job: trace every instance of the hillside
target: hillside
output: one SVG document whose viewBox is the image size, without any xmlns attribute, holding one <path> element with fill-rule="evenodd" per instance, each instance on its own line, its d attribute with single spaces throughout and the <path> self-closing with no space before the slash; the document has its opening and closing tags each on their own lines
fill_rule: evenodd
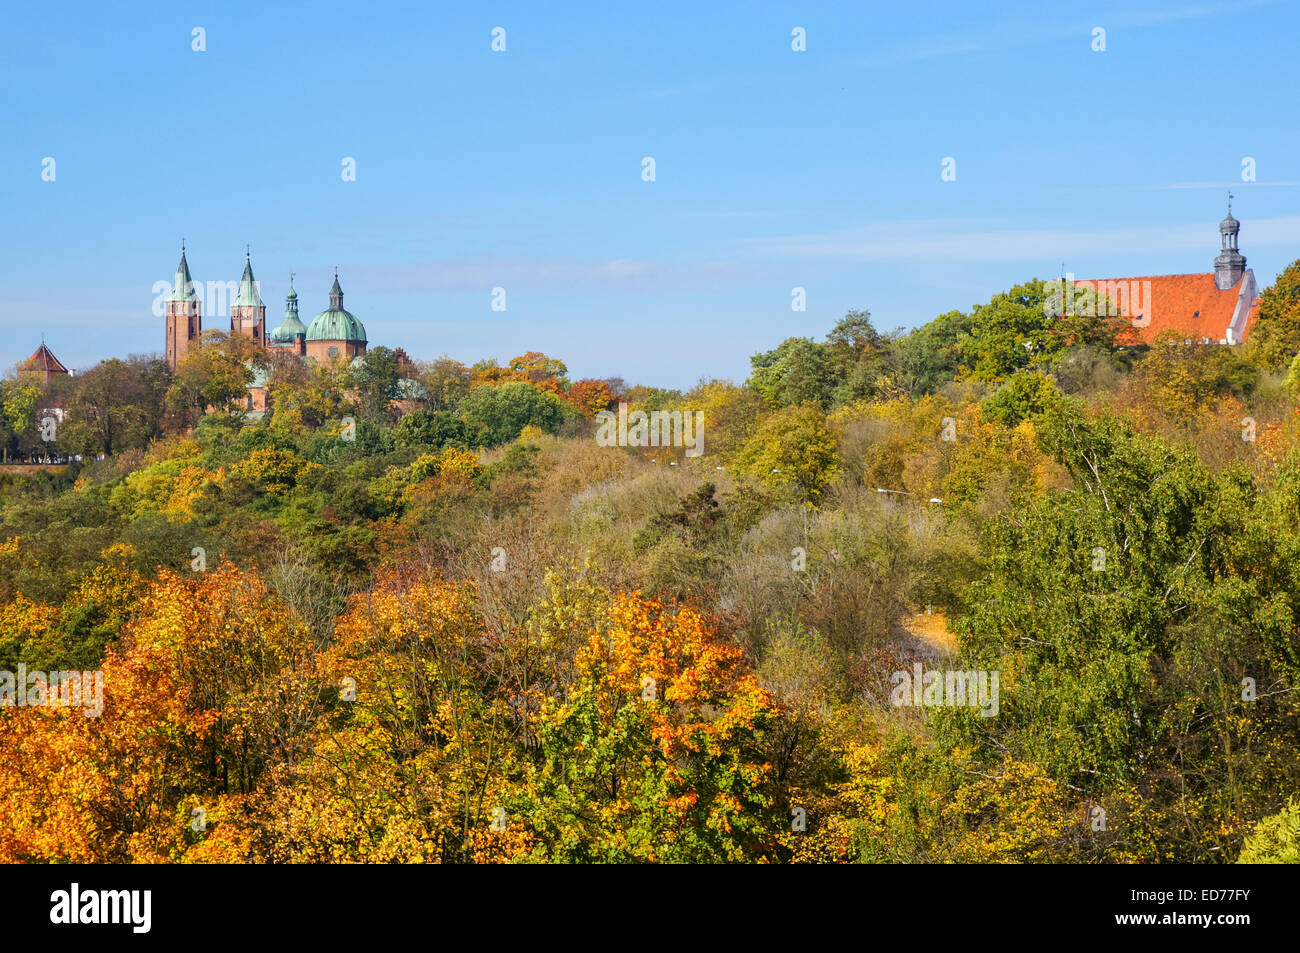
<svg viewBox="0 0 1300 953">
<path fill-rule="evenodd" d="M 172 375 L 151 358 L 106 362 L 44 393 L 12 378 L 2 392 L 10 458 L 81 455 L 62 472 L 0 473 L 0 672 L 25 672 L 27 701 L 0 714 L 0 861 L 500 861 L 1225 862 L 1285 841 L 1288 797 L 1300 790 L 1300 453 L 1294 356 L 1300 348 L 1299 262 L 1264 295 L 1258 332 L 1241 348 L 1161 337 L 1150 348 L 1127 345 L 1107 322 L 1051 322 L 1038 281 L 908 333 L 880 334 L 865 312 L 851 312 L 822 340 L 798 337 L 756 357 L 745 384 L 710 379 L 685 393 L 568 377 L 563 361 L 531 352 L 504 368 L 442 359 L 410 368 L 381 347 L 349 367 L 267 367 L 272 410 L 254 421 L 243 414 L 250 355 L 216 334 Z M 702 454 L 665 424 L 670 446 L 636 446 L 636 412 L 702 415 Z M 102 672 L 98 706 L 33 702 L 58 672 Z M 39 445 L 35 420 L 56 401 L 68 413 L 53 447 Z"/>
</svg>

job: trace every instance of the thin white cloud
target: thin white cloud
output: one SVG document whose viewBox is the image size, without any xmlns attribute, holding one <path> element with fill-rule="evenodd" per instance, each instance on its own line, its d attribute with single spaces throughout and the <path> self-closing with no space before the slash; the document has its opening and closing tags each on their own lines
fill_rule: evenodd
<svg viewBox="0 0 1300 953">
<path fill-rule="evenodd" d="M 825 233 L 753 239 L 742 243 L 742 249 L 768 257 L 782 256 L 870 261 L 901 261 L 1030 262 L 1048 258 L 1093 256 L 1118 253 L 1145 253 L 1155 250 L 1204 248 L 1215 244 L 1218 235 L 1204 224 L 1123 227 L 1090 231 L 1058 229 L 991 229 L 972 222 L 932 220 L 879 223 L 867 227 Z M 1251 246 L 1279 243 L 1300 244 L 1300 216 L 1249 221 L 1242 233 Z"/>
<path fill-rule="evenodd" d="M 1048 27 L 1039 19 L 1032 23 L 1006 22 L 979 33 L 927 37 L 857 60 L 855 65 L 877 67 L 973 53 L 990 52 L 1041 43 L 1045 40 L 1075 36 L 1090 37 L 1092 28 L 1102 26 L 1112 34 L 1117 30 L 1148 28 L 1181 21 L 1236 13 L 1246 9 L 1270 4 L 1275 0 L 1229 0 L 1229 2 L 1177 5 L 1161 9 L 1113 12 L 1097 11 L 1090 21 Z"/>
</svg>

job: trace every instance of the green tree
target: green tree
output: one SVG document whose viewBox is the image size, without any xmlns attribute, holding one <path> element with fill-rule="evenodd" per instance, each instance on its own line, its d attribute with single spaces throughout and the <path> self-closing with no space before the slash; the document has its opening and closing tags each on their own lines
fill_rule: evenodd
<svg viewBox="0 0 1300 953">
<path fill-rule="evenodd" d="M 932 321 L 895 341 L 892 350 L 891 373 L 900 389 L 915 398 L 932 393 L 957 376 L 961 367 L 961 353 L 957 344 L 968 333 L 971 326 L 971 317 L 958 311 L 952 311 L 937 317 Z"/>
<path fill-rule="evenodd" d="M 98 364 L 69 381 L 64 396 L 68 416 L 60 434 L 60 444 L 73 452 L 85 454 L 103 453 L 111 455 L 124 449 L 147 447 L 150 440 L 160 436 L 164 394 L 170 377 L 164 362 L 129 362 L 110 358 Z"/>
<path fill-rule="evenodd" d="M 742 447 L 737 456 L 736 467 L 739 472 L 753 477 L 770 487 L 794 486 L 804 498 L 814 503 L 819 501 L 825 489 L 840 472 L 837 437 L 827 424 L 826 416 L 814 401 L 776 412 L 761 421 L 755 432 Z"/>
<path fill-rule="evenodd" d="M 19 452 L 25 440 L 30 445 L 36 425 L 36 409 L 42 393 L 38 385 L 29 380 L 9 378 L 0 381 L 0 437 L 3 441 L 5 458 Z"/>
<path fill-rule="evenodd" d="M 986 541 L 988 573 L 965 594 L 969 610 L 957 623 L 962 668 L 1001 673 L 1004 679 L 996 718 L 947 709 L 934 720 L 946 745 L 972 744 L 990 760 L 1008 756 L 1035 764 L 1091 802 L 1131 813 L 1122 846 L 1135 859 L 1215 860 L 1230 856 L 1266 794 L 1295 776 L 1295 703 L 1288 690 L 1300 668 L 1291 634 L 1297 623 L 1290 563 L 1300 542 L 1291 530 L 1279 530 L 1278 516 L 1300 500 L 1294 463 L 1282 470 L 1280 496 L 1264 498 L 1243 473 L 1211 474 L 1189 450 L 1171 448 L 1111 416 L 1089 422 L 1067 405 L 1047 410 L 1041 432 L 1044 445 L 1072 474 L 1076 490 L 1022 506 L 989 526 Z M 1259 682 L 1258 701 L 1242 689 Z M 1089 847 L 1104 856 L 1106 837 Z"/>
<path fill-rule="evenodd" d="M 1248 357 L 1262 369 L 1276 371 L 1288 366 L 1300 351 L 1300 260 L 1291 263 L 1261 295 L 1255 320 L 1249 331 L 1246 349 Z"/>
<path fill-rule="evenodd" d="M 843 371 L 834 361 L 827 346 L 807 338 L 789 338 L 775 349 L 751 357 L 752 372 L 749 383 L 771 406 L 787 407 L 808 402 L 814 402 L 824 410 L 830 407 L 836 386 L 843 381 Z"/>
<path fill-rule="evenodd" d="M 399 381 L 404 377 L 396 352 L 381 345 L 369 349 L 350 364 L 344 372 L 343 381 L 345 386 L 354 390 L 364 416 L 373 421 L 388 418 L 390 404 L 399 397 Z"/>
<path fill-rule="evenodd" d="M 1300 801 L 1291 798 L 1283 810 L 1260 821 L 1255 830 L 1247 839 L 1237 863 L 1242 864 L 1300 864 Z"/>
<path fill-rule="evenodd" d="M 439 447 L 449 444 L 463 446 L 466 442 L 465 426 L 461 419 L 446 411 L 434 412 L 418 409 L 408 414 L 404 415 L 393 430 L 394 443 L 396 447 L 409 447 L 427 445 Z"/>
<path fill-rule="evenodd" d="M 1112 350 L 1124 327 L 1123 319 L 1099 313 L 1063 315 L 1053 304 L 1060 296 L 1060 289 L 1036 278 L 993 297 L 988 303 L 974 306 L 969 315 L 951 311 L 898 342 L 900 358 L 897 364 L 900 384 L 914 394 L 932 391 L 946 380 L 961 376 L 993 384 L 1009 377 L 1019 370 L 1050 367 L 1063 350 L 1088 344 Z"/>
<path fill-rule="evenodd" d="M 577 416 L 578 412 L 564 403 L 554 393 L 541 390 L 524 381 L 509 381 L 498 386 L 486 385 L 477 387 L 460 401 L 459 412 L 467 427 L 481 445 L 492 446 L 515 439 L 526 425 L 536 426 L 547 432 L 554 432 L 565 420 Z"/>
<path fill-rule="evenodd" d="M 1050 376 L 1041 373 L 1026 371 L 1015 374 L 996 392 L 981 403 L 981 414 L 986 419 L 996 421 L 1008 427 L 1015 427 L 1023 420 L 1038 417 L 1061 400 L 1063 396 Z"/>
<path fill-rule="evenodd" d="M 871 322 L 869 312 L 862 310 L 850 310 L 827 335 L 827 346 L 831 359 L 839 368 L 842 381 L 834 390 L 834 403 L 841 404 L 876 397 L 888 386 L 892 362 L 892 340 L 876 331 Z"/>
</svg>

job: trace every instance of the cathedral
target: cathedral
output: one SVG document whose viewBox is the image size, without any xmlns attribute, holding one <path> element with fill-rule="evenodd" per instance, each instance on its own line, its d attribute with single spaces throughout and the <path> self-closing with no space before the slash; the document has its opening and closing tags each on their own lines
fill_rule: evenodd
<svg viewBox="0 0 1300 953">
<path fill-rule="evenodd" d="M 243 334 L 273 354 L 290 354 L 314 363 L 331 363 L 352 360 L 366 352 L 367 341 L 365 328 L 359 319 L 344 308 L 342 290 L 336 273 L 329 295 L 329 307 L 304 326 L 299 316 L 298 296 L 290 280 L 283 321 L 268 333 L 264 306 L 251 267 L 251 255 L 246 254 L 245 268 L 230 310 L 230 334 Z M 202 304 L 193 284 L 183 247 L 172 290 L 167 299 L 165 317 L 165 359 L 173 372 L 200 340 L 202 329 Z M 259 372 L 250 387 L 248 409 L 259 414 L 267 409 L 266 375 Z"/>
</svg>

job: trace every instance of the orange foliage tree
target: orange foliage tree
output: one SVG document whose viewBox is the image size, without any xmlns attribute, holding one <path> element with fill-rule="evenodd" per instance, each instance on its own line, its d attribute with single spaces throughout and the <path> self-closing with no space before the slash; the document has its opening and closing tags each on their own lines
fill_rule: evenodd
<svg viewBox="0 0 1300 953">
<path fill-rule="evenodd" d="M 767 765 L 757 750 L 761 733 L 778 710 L 747 665 L 741 650 L 718 633 L 716 624 L 690 607 L 675 607 L 627 594 L 617 597 L 608 611 L 608 634 L 594 634 L 576 659 L 577 681 L 564 699 L 547 699 L 540 716 L 541 761 L 515 805 L 538 838 L 535 860 L 630 862 L 635 861 L 695 862 L 753 860 L 765 856 L 775 844 L 779 819 L 772 815 Z"/>
<path fill-rule="evenodd" d="M 586 416 L 594 419 L 597 413 L 608 409 L 615 400 L 615 396 L 606 382 L 600 380 L 584 379 L 573 384 L 563 398 L 576 407 Z"/>
</svg>

